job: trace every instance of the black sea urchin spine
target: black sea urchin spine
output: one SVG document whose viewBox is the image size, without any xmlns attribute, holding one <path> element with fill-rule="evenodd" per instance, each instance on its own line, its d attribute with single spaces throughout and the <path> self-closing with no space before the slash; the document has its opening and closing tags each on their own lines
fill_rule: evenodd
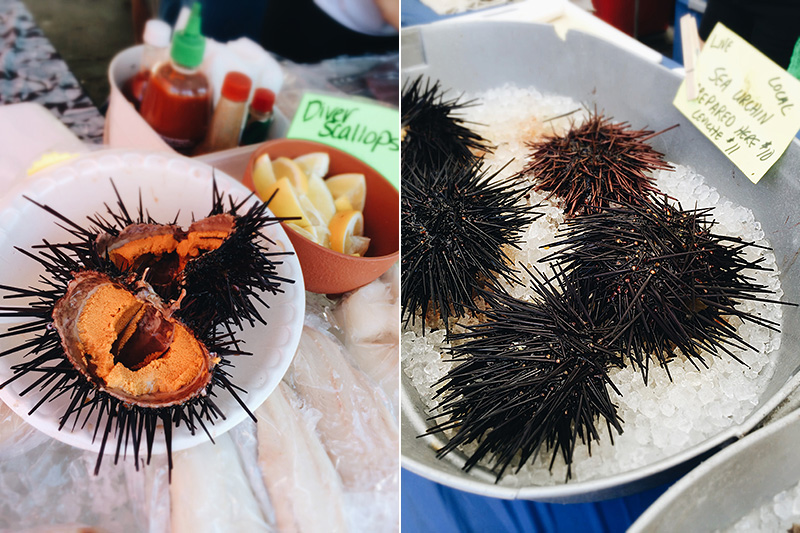
<svg viewBox="0 0 800 533">
<path fill-rule="evenodd" d="M 424 81 L 421 76 L 404 85 L 401 101 L 403 138 L 402 145 L 402 155 L 403 169 L 408 166 L 422 171 L 410 176 L 403 175 L 404 179 L 424 178 L 426 171 L 436 170 L 452 159 L 458 164 L 471 165 L 476 157 L 490 150 L 488 142 L 479 135 L 469 129 L 459 115 L 462 110 L 475 104 L 471 101 L 463 102 L 457 97 L 446 101 L 438 81 L 432 84 L 430 80 Z"/>
<path fill-rule="evenodd" d="M 608 367 L 619 363 L 615 354 L 606 347 L 608 331 L 596 325 L 597 305 L 584 301 L 577 286 L 562 275 L 555 280 L 535 282 L 532 288 L 538 301 L 526 302 L 502 293 L 482 293 L 487 303 L 486 322 L 467 327 L 465 333 L 451 334 L 448 338 L 454 344 L 450 350 L 457 365 L 440 382 L 437 392 L 439 413 L 433 420 L 445 419 L 428 430 L 429 434 L 451 431 L 456 432 L 439 453 L 440 457 L 472 442 L 478 445 L 463 467 L 468 471 L 485 457 L 491 462 L 498 481 L 510 465 L 516 462 L 518 471 L 527 461 L 534 461 L 543 449 L 552 452 L 550 467 L 560 453 L 567 466 L 567 479 L 571 474 L 571 465 L 576 444 L 580 441 L 591 447 L 591 441 L 600 439 L 596 423 L 605 420 L 613 439 L 612 428 L 621 434 L 622 428 L 608 389 L 617 391 L 607 375 Z"/>
<path fill-rule="evenodd" d="M 657 192 L 649 172 L 658 169 L 672 169 L 664 160 L 663 155 L 652 148 L 646 141 L 659 133 L 646 130 L 634 130 L 626 123 L 615 123 L 594 111 L 580 126 L 574 126 L 564 134 L 528 144 L 531 150 L 530 162 L 521 174 L 533 176 L 535 189 L 546 192 L 563 200 L 568 218 L 582 212 L 594 212 L 597 207 L 606 206 L 610 202 L 637 204 L 646 203 L 651 192 Z"/>
<path fill-rule="evenodd" d="M 450 159 L 442 168 L 428 173 L 427 179 L 403 179 L 401 200 L 402 284 L 402 301 L 406 320 L 413 323 L 416 313 L 421 311 L 424 321 L 429 311 L 439 316 L 447 327 L 449 316 L 463 317 L 465 308 L 471 306 L 475 290 L 496 283 L 496 278 L 516 279 L 504 246 L 515 247 L 520 232 L 538 216 L 523 200 L 528 189 L 511 180 L 497 179 L 498 172 L 492 173 L 482 169 L 482 159 L 467 166 Z M 411 168 L 408 172 L 412 177 L 423 169 Z"/>
<path fill-rule="evenodd" d="M 705 364 L 703 351 L 716 355 L 723 352 L 738 360 L 731 348 L 753 349 L 729 322 L 731 316 L 777 331 L 778 324 L 742 310 L 737 304 L 746 300 L 781 303 L 770 299 L 771 290 L 754 282 L 749 273 L 766 269 L 761 265 L 764 257 L 751 261 L 745 258 L 745 249 L 759 246 L 712 232 L 711 208 L 685 210 L 663 198 L 655 198 L 650 206 L 629 205 L 602 208 L 599 213 L 580 216 L 563 224 L 556 241 L 548 246 L 560 249 L 543 260 L 553 262 L 585 287 L 583 291 L 604 304 L 603 322 L 614 328 L 613 340 L 625 356 L 640 369 L 646 382 L 651 356 L 666 370 L 676 348 L 696 366 Z"/>
<path fill-rule="evenodd" d="M 229 198 L 229 207 L 225 210 L 223 197 L 214 183 L 214 197 L 213 206 L 209 216 L 228 213 L 235 217 L 234 231 L 215 251 L 202 255 L 187 264 L 183 274 L 183 285 L 187 295 L 177 316 L 194 328 L 231 322 L 241 329 L 246 321 L 252 327 L 256 322 L 265 323 L 256 304 L 269 308 L 268 303 L 262 298 L 261 293 L 275 294 L 283 292 L 281 284 L 295 282 L 278 274 L 277 268 L 281 263 L 280 258 L 291 254 L 290 252 L 270 251 L 268 245 L 276 245 L 262 233 L 270 225 L 279 224 L 282 219 L 272 216 L 267 209 L 269 202 L 244 207 L 249 197 L 237 203 Z"/>
</svg>

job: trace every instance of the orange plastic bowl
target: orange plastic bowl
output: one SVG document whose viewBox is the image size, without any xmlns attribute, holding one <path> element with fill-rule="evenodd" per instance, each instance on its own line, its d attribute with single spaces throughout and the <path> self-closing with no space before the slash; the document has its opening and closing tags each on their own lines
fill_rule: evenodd
<svg viewBox="0 0 800 533">
<path fill-rule="evenodd" d="M 364 234 L 371 239 L 367 254 L 363 257 L 355 257 L 330 250 L 311 241 L 292 230 L 290 224 L 282 224 L 296 251 L 303 273 L 306 290 L 316 293 L 337 294 L 356 289 L 376 279 L 391 267 L 399 258 L 399 193 L 393 185 L 374 169 L 359 159 L 338 149 L 312 141 L 288 139 L 277 139 L 263 143 L 252 155 L 243 178 L 244 185 L 253 190 L 252 169 L 257 158 L 267 152 L 272 160 L 282 156 L 292 158 L 312 152 L 327 152 L 330 157 L 329 176 L 355 172 L 364 174 L 366 183 L 366 196 L 364 213 Z"/>
</svg>

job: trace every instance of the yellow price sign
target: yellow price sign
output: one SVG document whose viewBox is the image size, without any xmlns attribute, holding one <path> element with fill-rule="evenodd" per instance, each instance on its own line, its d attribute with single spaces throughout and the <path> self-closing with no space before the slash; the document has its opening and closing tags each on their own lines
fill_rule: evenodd
<svg viewBox="0 0 800 533">
<path fill-rule="evenodd" d="M 697 84 L 697 97 L 691 100 L 687 99 L 685 81 L 680 86 L 673 104 L 743 172 L 752 182 L 757 183 L 784 152 L 800 128 L 800 81 L 795 78 L 725 26 L 717 23 L 698 57 L 694 73 Z"/>
</svg>

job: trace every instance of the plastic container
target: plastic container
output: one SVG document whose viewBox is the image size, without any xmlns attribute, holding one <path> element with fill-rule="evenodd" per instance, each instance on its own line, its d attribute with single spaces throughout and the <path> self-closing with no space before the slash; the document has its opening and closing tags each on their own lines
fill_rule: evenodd
<svg viewBox="0 0 800 533">
<path fill-rule="evenodd" d="M 329 175 L 353 172 L 365 174 L 367 194 L 364 211 L 364 235 L 371 239 L 366 257 L 356 257 L 337 252 L 319 245 L 295 232 L 289 224 L 281 224 L 292 242 L 301 265 L 306 291 L 325 294 L 338 294 L 356 289 L 378 278 L 399 260 L 399 193 L 391 183 L 374 169 L 359 159 L 338 149 L 316 142 L 294 139 L 278 139 L 261 145 L 252 154 L 244 175 L 243 184 L 253 190 L 252 167 L 260 155 L 267 152 L 273 161 L 279 157 L 293 158 L 313 152 L 327 152 L 330 157 Z"/>
<path fill-rule="evenodd" d="M 143 36 L 144 44 L 139 71 L 123 85 L 123 92 L 128 100 L 132 103 L 137 110 L 139 109 L 153 69 L 166 58 L 172 30 L 166 22 L 152 18 L 146 22 Z"/>
<path fill-rule="evenodd" d="M 108 78 L 110 87 L 109 105 L 104 126 L 104 144 L 117 148 L 137 148 L 155 150 L 172 150 L 144 120 L 129 101 L 122 95 L 121 88 L 125 81 L 137 72 L 140 62 L 143 46 L 139 45 L 121 51 L 114 57 L 109 66 Z M 290 122 L 279 109 L 275 107 L 273 121 L 269 134 L 270 138 L 279 138 L 285 136 Z M 228 173 L 241 178 L 247 158 L 241 165 L 242 171 L 237 173 Z M 255 148 L 251 147 L 250 152 Z"/>
<path fill-rule="evenodd" d="M 637 38 L 653 34 L 664 32 L 671 22 L 672 10 L 672 0 L 653 0 L 645 2 L 638 0 L 593 0 L 592 3 L 595 9 L 596 16 L 629 35 Z"/>
<path fill-rule="evenodd" d="M 255 91 L 250 107 L 246 124 L 241 137 L 241 145 L 246 145 L 253 144 L 265 141 L 268 136 L 273 117 L 273 107 L 275 99 L 275 93 L 269 89 L 265 88 L 260 88 Z"/>
<path fill-rule="evenodd" d="M 236 71 L 227 73 L 221 91 L 221 97 L 215 108 L 208 134 L 196 153 L 200 154 L 228 149 L 238 146 L 247 107 L 247 103 L 252 85 L 251 79 L 245 74 Z"/>
<path fill-rule="evenodd" d="M 194 149 L 206 136 L 211 116 L 212 97 L 211 86 L 206 76 L 198 69 L 202 62 L 205 45 L 205 39 L 200 32 L 200 3 L 195 3 L 192 9 L 192 13 L 185 29 L 174 36 L 170 57 L 170 61 L 159 66 L 153 73 L 141 106 L 141 115 L 145 120 L 164 140 L 167 144 L 180 153 L 190 154 Z"/>
<path fill-rule="evenodd" d="M 522 87 L 534 86 L 543 93 L 565 95 L 591 108 L 595 105 L 608 116 L 656 131 L 678 124 L 675 134 L 656 136 L 650 144 L 666 155 L 666 160 L 693 167 L 713 187 L 733 202 L 749 207 L 771 241 L 780 271 L 785 301 L 800 302 L 800 262 L 796 261 L 800 238 L 796 217 L 800 186 L 796 178 L 800 168 L 800 143 L 795 139 L 783 156 L 757 185 L 753 184 L 671 104 L 682 80 L 680 74 L 637 56 L 610 43 L 578 31 L 570 31 L 563 41 L 549 25 L 482 22 L 456 25 L 435 25 L 403 30 L 402 73 L 404 80 L 423 75 L 439 81 L 454 93 L 483 91 L 510 83 Z M 427 427 L 428 410 L 412 386 L 403 375 L 401 431 L 403 465 L 417 474 L 452 487 L 487 496 L 557 502 L 591 501 L 635 493 L 679 477 L 707 456 L 752 430 L 798 384 L 796 375 L 800 362 L 800 312 L 787 306 L 783 313 L 781 348 L 774 353 L 774 372 L 758 399 L 758 406 L 742 423 L 725 428 L 704 441 L 646 466 L 599 479 L 546 486 L 496 486 L 492 473 L 478 467 L 468 474 L 461 469 L 465 455 L 456 452 L 441 460 L 436 458 L 436 439 L 419 437 Z"/>
</svg>

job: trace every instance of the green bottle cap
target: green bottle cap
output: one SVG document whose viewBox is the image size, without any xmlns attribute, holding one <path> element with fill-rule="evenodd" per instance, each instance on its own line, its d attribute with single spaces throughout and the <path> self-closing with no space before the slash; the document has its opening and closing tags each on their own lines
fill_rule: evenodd
<svg viewBox="0 0 800 533">
<path fill-rule="evenodd" d="M 800 79 L 800 40 L 799 38 L 795 45 L 788 69 L 787 68 L 788 72 L 796 78 Z"/>
<path fill-rule="evenodd" d="M 176 33 L 173 39 L 171 51 L 171 58 L 177 64 L 183 67 L 190 68 L 194 68 L 198 66 L 202 63 L 205 47 L 205 38 L 201 32 L 201 18 L 200 14 L 201 6 L 199 2 L 195 2 L 191 9 L 191 13 L 186 26 L 183 30 Z"/>
</svg>

